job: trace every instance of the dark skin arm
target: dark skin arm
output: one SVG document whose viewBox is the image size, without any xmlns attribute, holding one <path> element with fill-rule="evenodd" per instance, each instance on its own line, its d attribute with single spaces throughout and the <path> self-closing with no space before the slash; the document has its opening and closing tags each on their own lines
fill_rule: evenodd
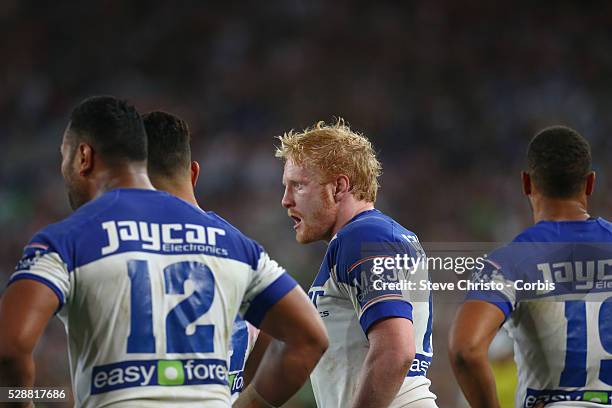
<svg viewBox="0 0 612 408">
<path fill-rule="evenodd" d="M 495 380 L 488 358 L 489 347 L 498 330 L 504 321 L 504 314 L 498 307 L 485 301 L 475 300 L 468 300 L 460 307 L 450 332 L 449 343 L 449 357 L 456 378 L 467 400 L 472 408 L 496 408 L 500 406 L 497 396 Z"/>
<path fill-rule="evenodd" d="M 307 296 L 301 288 L 296 287 L 268 310 L 260 326 L 261 330 L 267 333 L 274 339 L 267 348 L 256 372 L 252 379 L 250 387 L 254 387 L 262 398 L 273 406 L 280 406 L 296 393 L 306 381 L 328 346 L 327 333 L 318 313 Z M 245 391 L 234 405 L 252 408 L 265 407 L 261 402 L 255 400 L 245 401 Z"/>
<path fill-rule="evenodd" d="M 53 291 L 45 285 L 34 280 L 25 279 L 14 282 L 7 288 L 0 302 L 0 386 L 30 387 L 34 385 L 35 369 L 32 353 L 48 322 L 59 306 L 59 300 Z M 18 406 L 26 407 L 33 406 L 29 403 L 22 403 Z"/>
<path fill-rule="evenodd" d="M 254 376 L 258 366 L 259 366 L 267 348 L 273 339 L 267 334 L 260 330 L 255 345 L 253 349 L 249 355 L 246 362 L 243 374 L 244 383 L 244 387 L 248 386 L 251 382 Z"/>
<path fill-rule="evenodd" d="M 355 407 L 364 406 L 384 406 L 389 404 L 395 397 L 414 359 L 415 351 L 412 323 L 410 320 L 399 318 L 391 318 L 375 323 L 368 332 L 370 347 L 364 367 L 361 373 L 359 391 L 353 403 Z M 249 383 L 258 367 L 262 357 L 268 347 L 278 347 L 277 341 L 264 333 L 260 332 L 256 345 L 249 357 L 244 372 L 245 386 Z"/>
</svg>

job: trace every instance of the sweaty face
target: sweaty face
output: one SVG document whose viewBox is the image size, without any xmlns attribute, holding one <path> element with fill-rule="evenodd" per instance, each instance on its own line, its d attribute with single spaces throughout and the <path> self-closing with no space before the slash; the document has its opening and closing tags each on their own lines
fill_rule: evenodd
<svg viewBox="0 0 612 408">
<path fill-rule="evenodd" d="M 77 166 L 76 149 L 76 139 L 72 138 L 68 135 L 69 130 L 66 130 L 64 134 L 63 140 L 60 148 L 62 157 L 61 172 L 64 179 L 70 205 L 73 210 L 75 210 L 84 204 L 89 200 L 86 187 L 84 180 L 80 176 Z"/>
<path fill-rule="evenodd" d="M 300 243 L 308 243 L 320 240 L 329 241 L 332 237 L 333 228 L 336 222 L 337 212 L 332 193 L 333 189 L 330 183 L 323 184 L 319 175 L 308 167 L 294 164 L 290 159 L 285 164 L 283 176 L 284 193 L 281 204 L 288 210 L 288 214 L 295 222 L 296 240 Z"/>
</svg>

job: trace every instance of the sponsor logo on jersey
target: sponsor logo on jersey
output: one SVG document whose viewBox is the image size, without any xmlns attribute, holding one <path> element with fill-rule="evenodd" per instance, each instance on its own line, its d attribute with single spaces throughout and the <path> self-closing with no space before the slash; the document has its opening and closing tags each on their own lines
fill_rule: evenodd
<svg viewBox="0 0 612 408">
<path fill-rule="evenodd" d="M 429 367 L 432 361 L 432 357 L 417 353 L 414 359 L 407 375 L 408 377 L 419 376 L 426 376 Z"/>
<path fill-rule="evenodd" d="M 542 274 L 544 281 L 549 282 L 553 282 L 563 287 L 563 285 L 571 285 L 573 290 L 584 291 L 608 290 L 612 288 L 612 259 L 595 260 L 551 263 L 543 263 L 537 264 L 537 268 Z"/>
<path fill-rule="evenodd" d="M 539 402 L 549 403 L 558 402 L 586 401 L 595 403 L 608 404 L 612 401 L 612 391 L 606 391 L 582 390 L 576 391 L 554 390 L 536 390 L 528 388 L 523 407 L 526 408 L 532 408 Z"/>
<path fill-rule="evenodd" d="M 187 360 L 151 360 L 129 361 L 94 367 L 92 372 L 91 395 L 98 394 L 120 389 L 143 386 L 175 386 L 209 384 L 227 385 L 227 364 L 224 360 L 214 359 L 189 359 Z"/>
<path fill-rule="evenodd" d="M 141 248 L 145 250 L 171 252 L 188 252 L 193 251 L 214 253 L 218 255 L 227 256 L 227 250 L 216 247 L 218 236 L 226 236 L 226 231 L 220 228 L 209 227 L 193 224 L 180 224 L 176 223 L 168 224 L 151 223 L 139 221 L 124 220 L 126 221 L 108 221 L 101 224 L 107 236 L 108 244 L 101 249 L 101 254 L 106 256 L 120 250 L 121 243 L 131 241 L 141 242 Z"/>
<path fill-rule="evenodd" d="M 230 373 L 228 382 L 230 385 L 230 391 L 232 395 L 238 393 L 239 393 L 243 390 L 244 384 L 243 371 L 240 371 L 236 372 Z"/>
</svg>

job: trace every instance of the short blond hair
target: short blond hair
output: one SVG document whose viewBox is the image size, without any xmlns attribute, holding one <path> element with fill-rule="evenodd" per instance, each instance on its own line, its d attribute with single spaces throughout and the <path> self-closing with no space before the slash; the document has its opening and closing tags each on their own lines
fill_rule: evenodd
<svg viewBox="0 0 612 408">
<path fill-rule="evenodd" d="M 382 172 L 382 168 L 371 143 L 364 135 L 350 129 L 343 119 L 339 118 L 335 124 L 329 125 L 321 121 L 301 132 L 288 131 L 278 138 L 282 144 L 276 149 L 275 156 L 285 161 L 290 160 L 298 165 L 311 165 L 321 173 L 325 182 L 329 181 L 342 173 L 349 178 L 352 194 L 359 200 L 375 203 L 379 187 L 378 178 Z"/>
</svg>

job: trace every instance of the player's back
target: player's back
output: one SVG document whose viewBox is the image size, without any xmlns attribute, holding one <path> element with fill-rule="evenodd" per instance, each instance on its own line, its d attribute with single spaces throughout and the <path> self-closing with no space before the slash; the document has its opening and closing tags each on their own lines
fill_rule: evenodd
<svg viewBox="0 0 612 408">
<path fill-rule="evenodd" d="M 509 245 L 491 254 L 492 264 L 497 267 L 483 274 L 507 286 L 499 304 L 508 319 L 505 325 L 515 342 L 515 358 L 519 371 L 519 381 L 516 400 L 516 407 L 532 407 L 539 399 L 557 406 L 593 406 L 593 402 L 611 404 L 612 398 L 612 224 L 600 218 L 585 221 L 541 222 L 523 232 Z"/>
<path fill-rule="evenodd" d="M 234 321 L 244 297 L 255 306 L 257 291 L 275 282 L 284 272 L 262 252 L 261 248 L 219 217 L 202 211 L 168 194 L 151 190 L 117 189 L 82 207 L 70 217 L 41 231 L 30 243 L 13 279 L 28 277 L 46 282 L 65 303 L 57 314 L 67 326 L 73 382 L 77 404 L 81 406 L 137 406 L 141 407 L 186 406 L 229 407 L 230 396 L 227 381 L 228 344 Z M 240 312 L 254 322 L 262 318 L 264 311 L 244 304 Z M 267 272 L 257 277 L 257 284 L 252 276 L 267 263 Z"/>
</svg>

